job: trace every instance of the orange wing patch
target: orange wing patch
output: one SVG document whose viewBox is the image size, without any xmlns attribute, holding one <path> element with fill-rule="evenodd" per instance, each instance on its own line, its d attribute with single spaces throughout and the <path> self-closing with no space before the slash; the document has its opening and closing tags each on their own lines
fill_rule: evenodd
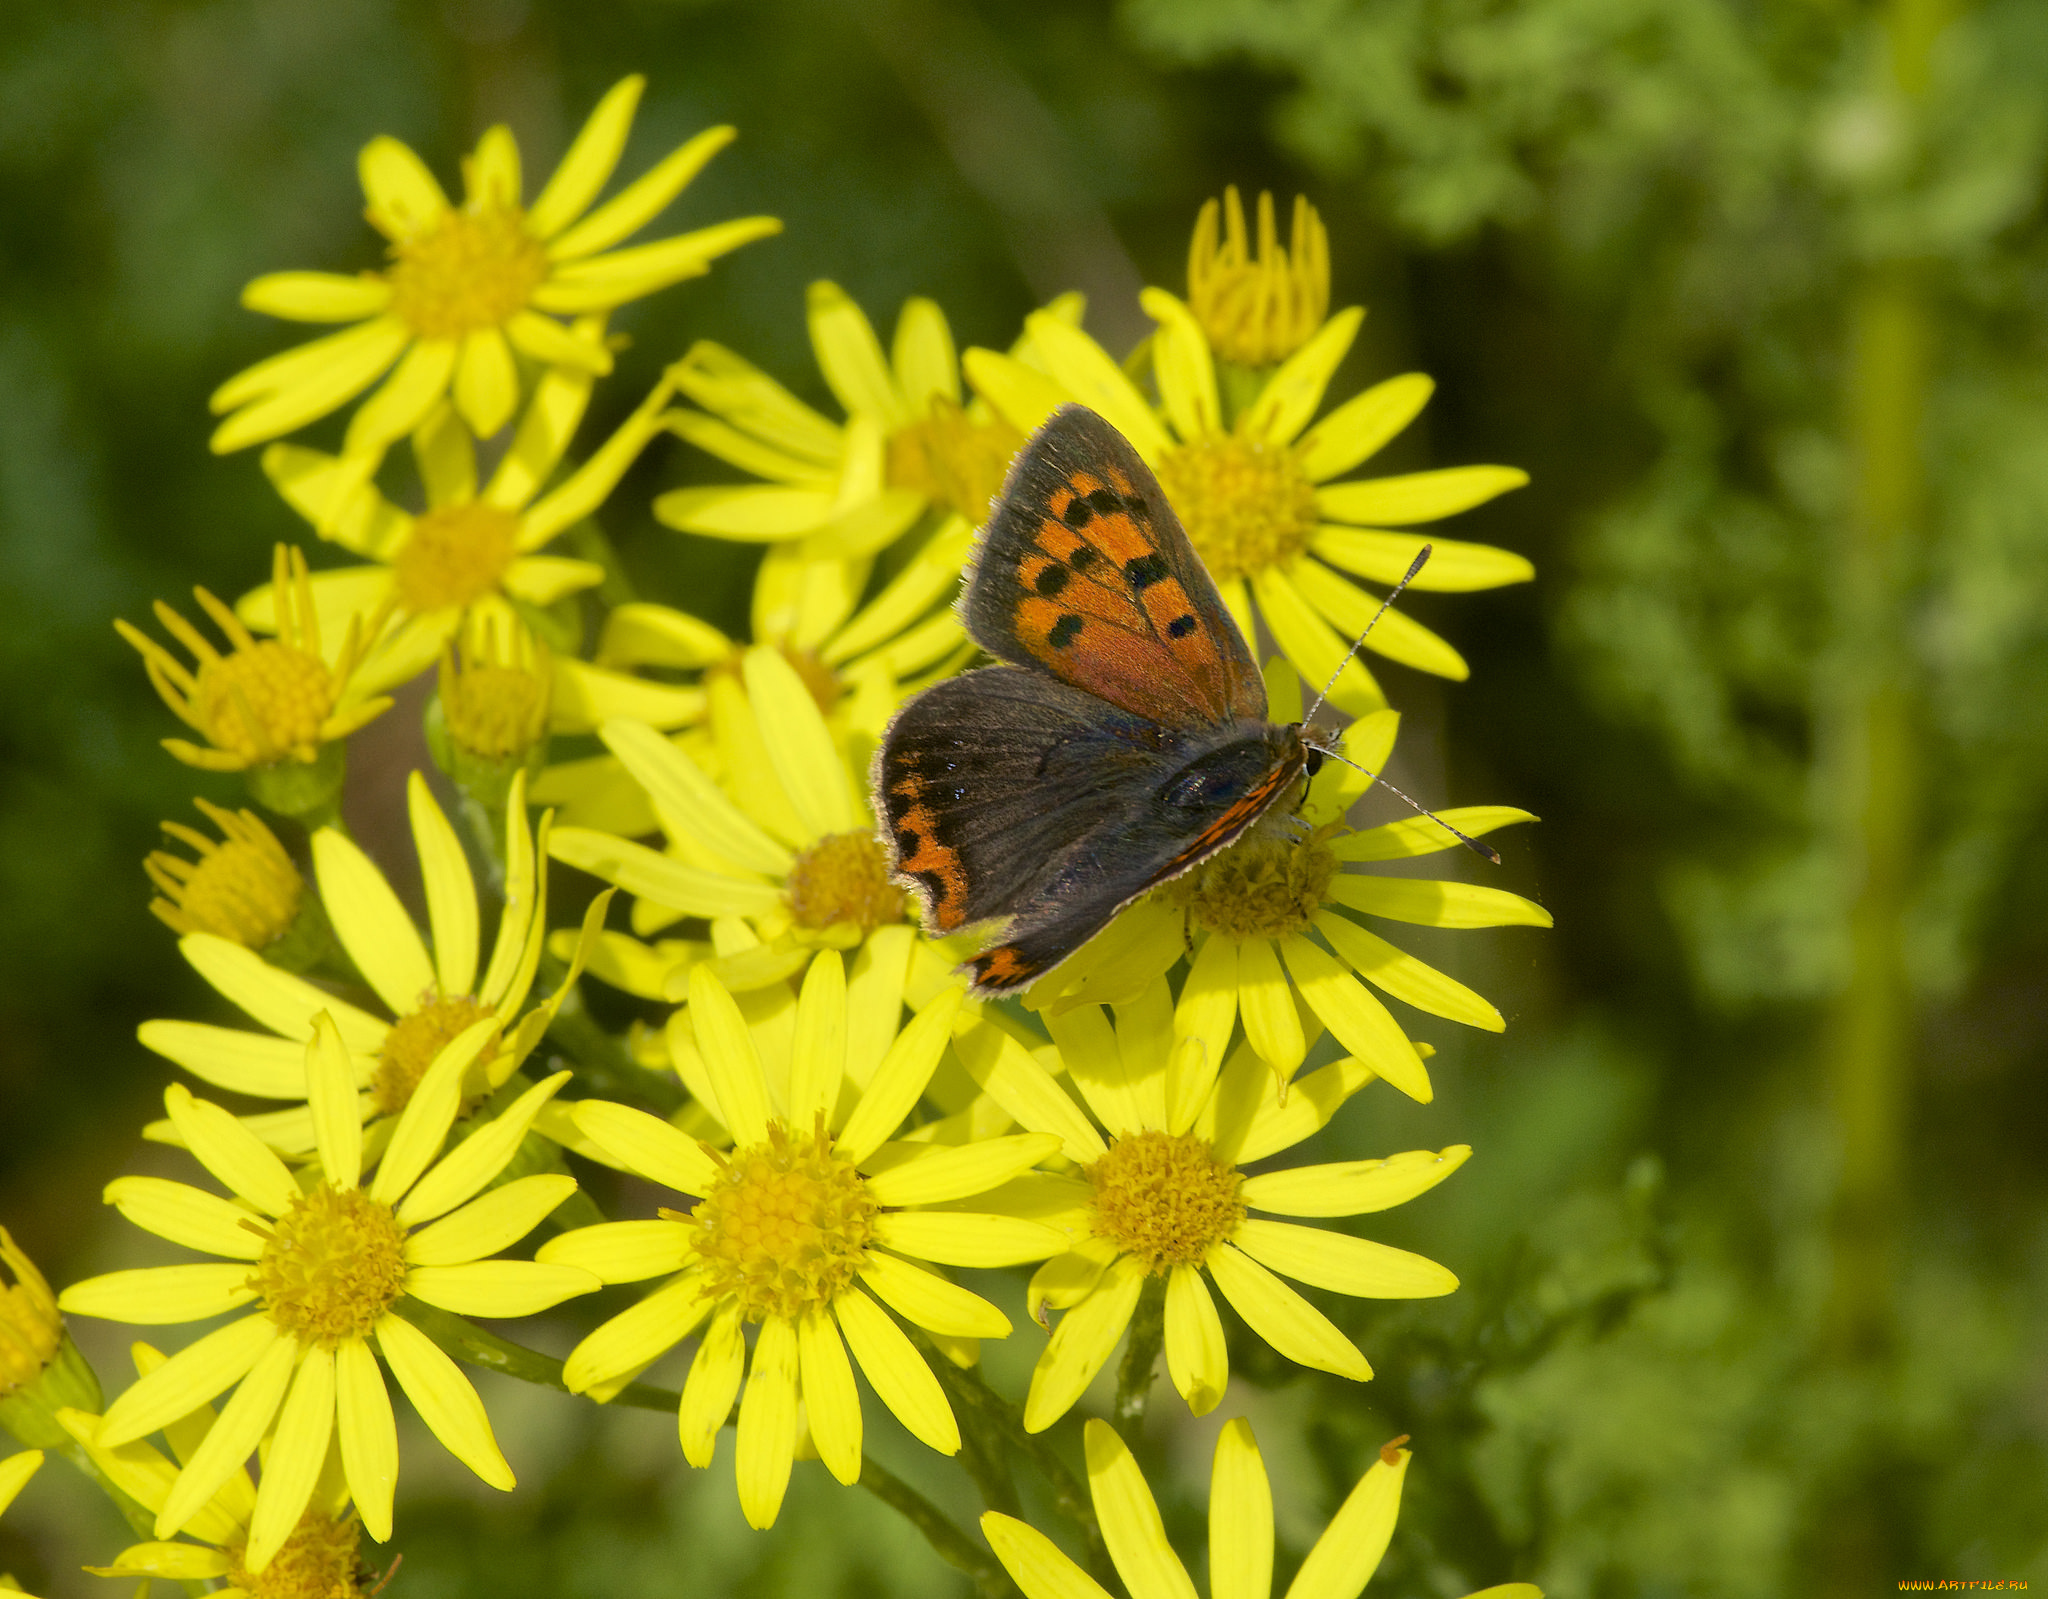
<svg viewBox="0 0 2048 1599">
<path fill-rule="evenodd" d="M 913 880 L 919 892 L 928 929 L 949 933 L 964 925 L 968 890 L 967 874 L 959 852 L 938 840 L 938 815 L 925 797 L 926 780 L 909 759 L 895 761 L 886 789 L 891 841 L 898 873 Z"/>
<path fill-rule="evenodd" d="M 1019 946 L 1006 943 L 972 958 L 971 964 L 974 970 L 974 986 L 984 990 L 1006 990 L 1018 987 L 1032 980 L 1044 970 L 1043 966 L 1025 955 Z"/>
</svg>

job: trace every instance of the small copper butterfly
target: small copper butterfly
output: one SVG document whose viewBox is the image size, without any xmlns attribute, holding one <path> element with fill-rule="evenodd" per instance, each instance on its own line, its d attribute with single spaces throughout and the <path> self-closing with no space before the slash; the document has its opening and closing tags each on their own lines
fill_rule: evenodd
<svg viewBox="0 0 2048 1599">
<path fill-rule="evenodd" d="M 1034 434 L 1014 462 L 973 556 L 959 608 L 968 635 L 1001 663 L 942 681 L 910 700 L 888 725 L 874 763 L 875 814 L 884 819 L 893 870 L 920 896 L 927 930 L 942 933 L 1001 918 L 999 941 L 969 962 L 975 992 L 997 994 L 1027 986 L 1080 947 L 1134 899 L 1227 846 L 1320 766 L 1328 744 L 1310 727 L 1269 722 L 1265 687 L 1244 639 L 1148 466 L 1111 424 L 1086 407 L 1065 405 Z"/>
</svg>

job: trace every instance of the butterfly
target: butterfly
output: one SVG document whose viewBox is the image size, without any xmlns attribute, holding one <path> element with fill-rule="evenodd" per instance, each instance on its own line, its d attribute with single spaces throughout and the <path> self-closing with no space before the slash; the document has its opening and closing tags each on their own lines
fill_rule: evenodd
<svg viewBox="0 0 2048 1599">
<path fill-rule="evenodd" d="M 886 729 L 873 764 L 874 799 L 895 873 L 920 898 L 926 930 L 941 934 L 1000 918 L 999 941 L 968 962 L 974 992 L 991 996 L 1027 986 L 1069 956 L 1141 894 L 1184 873 L 1231 843 L 1318 770 L 1330 744 L 1311 727 L 1268 721 L 1266 689 L 1243 637 L 1150 470 L 1125 438 L 1095 412 L 1071 403 L 1057 410 L 1019 452 L 971 558 L 959 611 L 970 638 L 1000 663 L 939 682 L 908 701 Z"/>
</svg>

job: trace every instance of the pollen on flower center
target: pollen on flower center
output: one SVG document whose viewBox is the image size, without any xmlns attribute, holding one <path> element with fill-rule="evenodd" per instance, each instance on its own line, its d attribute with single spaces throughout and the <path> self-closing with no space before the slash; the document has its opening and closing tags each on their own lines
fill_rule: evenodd
<svg viewBox="0 0 2048 1599">
<path fill-rule="evenodd" d="M 690 1213 L 697 1255 L 710 1274 L 710 1292 L 736 1298 L 747 1321 L 771 1316 L 793 1319 L 809 1308 L 824 1306 L 850 1286 L 865 1258 L 878 1208 L 854 1165 L 833 1151 L 831 1138 L 821 1125 L 808 1137 L 794 1137 L 780 1124 L 771 1125 L 767 1142 L 731 1152 L 713 1189 Z"/>
<path fill-rule="evenodd" d="M 288 758 L 310 763 L 319 756 L 320 729 L 334 707 L 334 683 L 329 670 L 316 654 L 276 640 L 262 640 L 229 654 L 204 660 L 198 674 L 193 708 L 212 744 L 258 765 Z"/>
<path fill-rule="evenodd" d="M 244 1568 L 239 1553 L 225 1578 L 231 1588 L 267 1599 L 359 1599 L 364 1575 L 360 1564 L 358 1522 L 353 1510 L 335 1519 L 316 1509 L 309 1509 L 266 1567 L 253 1575 Z"/>
<path fill-rule="evenodd" d="M 416 518 L 412 530 L 393 560 L 396 599 L 403 609 L 415 616 L 448 607 L 469 605 L 495 591 L 517 555 L 518 520 L 512 513 L 477 500 L 428 510 Z"/>
<path fill-rule="evenodd" d="M 1168 903 L 1185 910 L 1194 926 L 1237 940 L 1279 937 L 1308 929 L 1340 864 L 1325 841 L 1325 829 L 1304 837 L 1293 837 L 1282 827 L 1259 828 L 1162 890 Z"/>
<path fill-rule="evenodd" d="M 1207 435 L 1171 450 L 1158 464 L 1158 475 L 1168 498 L 1213 577 L 1220 583 L 1253 575 L 1294 558 L 1306 547 L 1318 524 L 1314 489 L 1289 446 L 1232 433 Z"/>
<path fill-rule="evenodd" d="M 1158 1276 L 1171 1266 L 1200 1264 L 1215 1243 L 1229 1238 L 1243 1220 L 1242 1178 L 1235 1166 L 1216 1158 L 1208 1141 L 1191 1134 L 1175 1136 L 1154 1128 L 1114 1140 L 1106 1154 L 1085 1170 L 1092 1190 L 1092 1230 Z"/>
<path fill-rule="evenodd" d="M 544 246 L 526 230 L 521 211 L 493 206 L 474 214 L 450 209 L 430 231 L 391 246 L 394 263 L 387 274 L 393 293 L 391 310 L 423 340 L 455 339 L 475 330 L 500 326 L 527 305 L 532 293 L 547 276 L 548 264 Z"/>
<path fill-rule="evenodd" d="M 788 874 L 787 893 L 792 914 L 798 925 L 813 932 L 848 923 L 864 936 L 881 926 L 902 918 L 905 902 L 903 890 L 891 879 L 886 853 L 871 833 L 850 832 L 825 836 L 800 854 Z"/>
<path fill-rule="evenodd" d="M 392 1115 L 402 1111 L 439 1052 L 465 1029 L 491 1013 L 491 1008 L 466 995 L 428 1000 L 393 1025 L 382 1046 L 371 1084 L 375 1107 L 379 1115 Z M 494 1037 L 477 1056 L 476 1066 L 490 1062 L 500 1045 Z"/>
<path fill-rule="evenodd" d="M 406 1269 L 403 1257 L 404 1232 L 390 1208 L 358 1188 L 337 1189 L 324 1181 L 299 1199 L 276 1223 L 251 1280 L 279 1331 L 302 1342 L 330 1348 L 366 1335 L 403 1291 Z"/>
<path fill-rule="evenodd" d="M 1025 442 L 1023 434 L 1000 417 L 981 423 L 969 417 L 959 406 L 942 396 L 933 398 L 928 415 L 892 433 L 887 440 L 886 479 L 890 486 L 909 489 L 953 510 L 977 525 L 987 518 L 990 502 L 1000 491 L 1011 460 Z"/>
</svg>

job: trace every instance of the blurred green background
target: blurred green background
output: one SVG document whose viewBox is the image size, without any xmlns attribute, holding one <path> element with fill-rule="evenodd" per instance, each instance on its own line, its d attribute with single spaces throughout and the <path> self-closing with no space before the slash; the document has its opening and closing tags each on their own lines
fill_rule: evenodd
<svg viewBox="0 0 2048 1599">
<path fill-rule="evenodd" d="M 1469 1140 L 1478 1154 L 1455 1182 L 1371 1229 L 1457 1269 L 1463 1292 L 1415 1307 L 1343 1304 L 1381 1375 L 1343 1394 L 1279 1364 L 1234 1363 L 1282 1498 L 1283 1576 L 1381 1440 L 1415 1435 L 1408 1504 L 1374 1594 L 1445 1595 L 1520 1576 L 1563 1596 L 1874 1594 L 1905 1578 L 2048 1578 L 2048 677 L 2048 7 L 1914 0 L 1138 0 L 1113 10 L 1066 0 L 563 4 L 563 0 L 11 2 L 0 30 L 0 1215 L 58 1284 L 135 1254 L 98 1208 L 166 1077 L 133 1027 L 217 1005 L 148 914 L 139 860 L 195 792 L 234 797 L 156 748 L 173 723 L 108 623 L 200 584 L 239 594 L 301 528 L 247 456 L 209 457 L 206 393 L 292 333 L 236 307 L 241 283 L 268 269 L 376 265 L 353 157 L 374 132 L 404 137 L 443 175 L 489 122 L 510 123 L 534 184 L 605 87 L 632 70 L 651 79 L 625 172 L 719 120 L 743 135 L 670 213 L 684 225 L 767 210 L 788 230 L 616 319 L 635 342 L 585 434 L 600 437 L 691 338 L 716 337 L 822 403 L 801 320 L 804 284 L 835 278 L 886 328 L 906 294 L 936 296 L 964 343 L 1007 344 L 1025 311 L 1065 287 L 1090 292 L 1089 328 L 1119 352 L 1143 334 L 1136 286 L 1182 287 L 1194 211 L 1227 183 L 1311 196 L 1331 229 L 1336 303 L 1373 313 L 1333 393 L 1419 367 L 1438 398 L 1387 458 L 1394 470 L 1486 460 L 1526 466 L 1534 486 L 1452 526 L 1536 559 L 1532 588 L 1413 602 L 1474 664 L 1462 687 L 1388 669 L 1411 792 L 1538 811 L 1491 877 L 1549 905 L 1558 929 L 1408 939 L 1502 1004 L 1505 1038 L 1416 1023 L 1441 1049 L 1432 1108 L 1369 1092 L 1321 1140 L 1322 1159 Z M 743 1529 L 726 1468 L 690 1473 L 662 1416 L 612 1414 L 483 1379 L 522 1490 L 500 1499 L 408 1436 L 397 1593 L 948 1593 L 954 1579 L 887 1510 L 805 1468 L 773 1534 Z M 651 522 L 655 490 L 730 475 L 675 445 L 655 448 L 602 517 L 640 588 L 742 624 L 745 564 Z M 126 1542 L 113 1514 L 53 1466 L 0 1526 L 0 1562 L 36 1593 L 87 1593 L 78 1565 Z M 1155 1420 L 1151 1463 L 1196 1547 L 1212 1427 Z M 945 1496 L 940 1464 L 885 1436 L 881 1458 Z M 80 1329 L 111 1383 L 122 1337 Z M 995 1367 L 1020 1382 L 1029 1328 Z"/>
</svg>

